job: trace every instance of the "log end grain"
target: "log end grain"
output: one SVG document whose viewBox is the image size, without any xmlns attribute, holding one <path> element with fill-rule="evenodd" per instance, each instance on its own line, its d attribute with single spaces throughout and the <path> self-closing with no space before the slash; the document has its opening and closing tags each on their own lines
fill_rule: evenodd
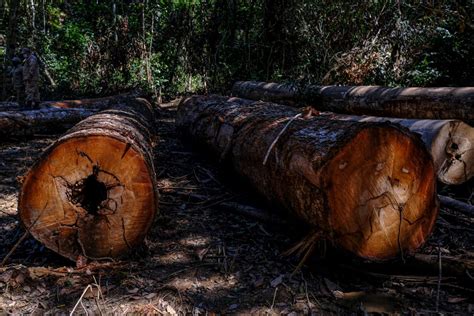
<svg viewBox="0 0 474 316">
<path fill-rule="evenodd" d="M 474 176 L 474 128 L 461 121 L 451 121 L 445 125 L 439 133 L 442 137 L 435 138 L 431 146 L 431 151 L 433 156 L 439 179 L 444 183 L 449 184 L 461 184 L 467 181 Z"/>
<path fill-rule="evenodd" d="M 358 133 L 353 139 L 340 149 L 324 170 L 324 176 L 330 214 L 329 220 L 336 243 L 362 257 L 370 259 L 388 259 L 406 253 L 411 253 L 424 243 L 431 232 L 438 213 L 438 205 L 436 197 L 436 180 L 433 163 L 428 152 L 415 136 L 400 128 L 380 125 L 368 126 Z"/>
<path fill-rule="evenodd" d="M 155 193 L 153 172 L 140 152 L 133 146 L 117 138 L 100 135 L 70 137 L 56 144 L 47 151 L 47 156 L 42 159 L 30 170 L 25 179 L 19 200 L 19 213 L 21 220 L 34 237 L 47 247 L 72 260 L 76 260 L 79 255 L 92 258 L 116 257 L 131 249 L 143 240 L 154 218 L 157 207 L 157 197 Z"/>
</svg>

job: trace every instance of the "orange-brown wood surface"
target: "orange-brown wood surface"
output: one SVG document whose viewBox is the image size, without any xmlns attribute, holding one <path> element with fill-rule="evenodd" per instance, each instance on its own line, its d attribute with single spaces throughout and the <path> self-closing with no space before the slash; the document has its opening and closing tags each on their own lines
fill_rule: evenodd
<svg viewBox="0 0 474 316">
<path fill-rule="evenodd" d="M 438 204 L 435 187 L 436 181 L 433 162 L 428 151 L 418 137 L 404 128 L 390 123 L 364 123 L 333 120 L 321 117 L 298 116 L 299 112 L 291 107 L 263 102 L 255 102 L 234 98 L 194 96 L 186 99 L 181 103 L 178 110 L 177 125 L 186 138 L 205 145 L 222 161 L 231 166 L 271 203 L 280 206 L 317 229 L 331 242 L 361 257 L 372 259 L 386 259 L 413 252 L 424 243 L 431 232 L 438 213 Z"/>
<path fill-rule="evenodd" d="M 144 238 L 152 223 L 157 210 L 158 196 L 151 150 L 153 132 L 153 113 L 150 105 L 144 100 L 132 100 L 126 104 L 90 117 L 78 124 L 48 148 L 27 174 L 23 183 L 19 201 L 19 212 L 22 222 L 32 235 L 47 247 L 74 261 L 80 256 L 95 259 L 120 256 L 137 246 Z"/>
</svg>

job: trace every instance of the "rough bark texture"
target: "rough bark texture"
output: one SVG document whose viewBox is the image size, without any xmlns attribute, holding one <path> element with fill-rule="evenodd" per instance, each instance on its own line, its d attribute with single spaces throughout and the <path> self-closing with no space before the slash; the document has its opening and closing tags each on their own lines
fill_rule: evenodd
<svg viewBox="0 0 474 316">
<path fill-rule="evenodd" d="M 420 134 L 423 141 L 433 157 L 435 168 L 439 180 L 444 183 L 449 184 L 460 184 L 465 182 L 474 176 L 474 128 L 459 120 L 421 120 L 366 116 L 356 116 L 328 113 L 321 113 L 321 115 L 334 119 L 364 122 L 383 122 L 388 121 L 399 124 L 409 129 L 413 132 Z"/>
<path fill-rule="evenodd" d="M 413 87 L 409 88 L 391 88 L 376 86 L 315 86 L 311 85 L 300 87 L 295 85 L 260 82 L 243 81 L 234 83 L 233 95 L 254 100 L 263 100 L 295 106 L 312 106 L 319 110 L 350 114 L 427 119 L 457 119 L 467 121 L 474 121 L 474 87 L 466 87 L 454 88 L 450 87 L 428 88 Z"/>
<path fill-rule="evenodd" d="M 16 111 L 0 112 L 0 136 L 4 139 L 13 136 L 25 136 L 37 133 L 58 133 L 66 130 L 87 117 L 97 113 L 97 110 L 89 109 L 68 109 L 51 108 L 46 109 L 23 111 Z"/>
<path fill-rule="evenodd" d="M 132 249 L 143 240 L 157 211 L 158 196 L 151 148 L 153 139 L 153 111 L 149 103 L 144 100 L 136 99 L 90 117 L 80 122 L 46 150 L 25 177 L 19 199 L 19 214 L 22 222 L 32 235 L 47 247 L 67 258 L 76 260 L 80 255 L 89 258 L 117 257 Z"/>
<path fill-rule="evenodd" d="M 133 95 L 127 94 L 121 94 L 117 95 L 99 98 L 82 99 L 72 100 L 50 101 L 45 101 L 41 103 L 41 107 L 71 108 L 86 108 L 99 109 L 103 110 L 108 109 L 114 106 L 115 104 L 127 102 L 127 100 L 134 98 Z"/>
<path fill-rule="evenodd" d="M 365 123 L 331 120 L 323 117 L 295 118 L 299 112 L 291 107 L 261 102 L 248 103 L 245 99 L 195 96 L 183 101 L 178 108 L 177 126 L 187 137 L 204 144 L 223 160 L 228 162 L 264 196 L 270 201 L 283 207 L 318 229 L 330 240 L 342 247 L 362 257 L 376 259 L 385 259 L 416 250 L 424 242 L 431 231 L 438 212 L 438 204 L 436 199 L 434 166 L 429 153 L 418 138 L 405 129 L 389 123 Z M 268 152 L 268 160 L 263 164 Z"/>
</svg>

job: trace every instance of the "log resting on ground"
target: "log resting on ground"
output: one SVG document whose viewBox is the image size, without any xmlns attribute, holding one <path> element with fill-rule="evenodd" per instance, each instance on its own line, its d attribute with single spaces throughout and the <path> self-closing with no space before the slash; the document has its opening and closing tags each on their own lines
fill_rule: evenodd
<svg viewBox="0 0 474 316">
<path fill-rule="evenodd" d="M 392 88 L 376 86 L 317 86 L 313 85 L 301 86 L 290 84 L 284 84 L 248 81 L 239 81 L 233 85 L 233 95 L 247 99 L 268 101 L 295 106 L 312 106 L 316 109 L 346 114 L 383 116 L 392 117 L 428 119 L 457 119 L 469 122 L 474 121 L 474 87 L 448 87 L 426 88 L 415 87 L 403 88 Z"/>
<path fill-rule="evenodd" d="M 132 99 L 135 97 L 131 94 L 120 94 L 106 97 L 96 98 L 83 99 L 71 100 L 49 101 L 44 101 L 40 103 L 41 107 L 69 108 L 81 108 L 98 109 L 103 110 L 108 109 L 119 103 L 125 103 L 128 99 Z"/>
<path fill-rule="evenodd" d="M 388 121 L 399 124 L 410 129 L 413 132 L 420 134 L 423 141 L 433 157 L 435 168 L 439 180 L 444 183 L 449 184 L 461 184 L 467 181 L 474 176 L 474 128 L 467 124 L 459 120 L 421 120 L 366 116 L 357 116 L 329 113 L 321 113 L 323 116 L 335 119 L 364 122 L 381 122 Z"/>
<path fill-rule="evenodd" d="M 25 176 L 19 199 L 19 213 L 21 221 L 34 237 L 50 249 L 71 260 L 75 260 L 80 256 L 93 259 L 119 256 L 136 247 L 144 238 L 152 223 L 157 210 L 158 196 L 152 153 L 154 114 L 150 104 L 144 99 L 135 99 L 85 119 L 75 126 L 49 147 L 45 151 Z"/>
<path fill-rule="evenodd" d="M 2 139 L 14 136 L 25 136 L 32 135 L 36 133 L 58 133 L 63 132 L 82 120 L 98 112 L 97 110 L 91 109 L 67 109 L 52 108 L 48 109 L 44 109 L 23 111 L 14 111 L 0 112 L 0 135 Z"/>
<path fill-rule="evenodd" d="M 418 137 L 404 128 L 390 123 L 364 123 L 332 120 L 322 117 L 299 117 L 296 109 L 281 105 L 262 102 L 248 103 L 245 99 L 195 96 L 184 100 L 178 107 L 177 126 L 185 137 L 203 144 L 250 182 L 256 190 L 270 201 L 285 208 L 322 232 L 326 238 L 343 248 L 365 258 L 376 259 L 385 259 L 414 251 L 422 245 L 432 230 L 438 211 L 438 202 L 436 196 L 434 167 L 430 154 Z M 262 164 L 269 151 L 268 161 Z"/>
</svg>

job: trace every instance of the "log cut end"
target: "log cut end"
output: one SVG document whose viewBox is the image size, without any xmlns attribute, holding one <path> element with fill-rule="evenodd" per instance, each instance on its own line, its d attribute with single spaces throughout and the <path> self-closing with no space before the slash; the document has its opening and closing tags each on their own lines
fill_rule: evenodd
<svg viewBox="0 0 474 316">
<path fill-rule="evenodd" d="M 139 149 L 117 138 L 101 135 L 89 135 L 67 138 L 57 143 L 46 152 L 47 156 L 39 161 L 29 172 L 24 181 L 19 201 L 19 213 L 22 221 L 31 234 L 47 247 L 72 260 L 76 260 L 80 255 L 93 259 L 118 256 L 131 249 L 143 240 L 153 220 L 157 207 L 157 197 L 154 186 L 154 175 Z"/>
<path fill-rule="evenodd" d="M 433 163 L 428 152 L 417 138 L 401 129 L 383 125 L 370 125 L 362 130 L 337 152 L 336 156 L 329 163 L 323 177 L 327 186 L 328 208 L 332 210 L 329 219 L 336 243 L 364 258 L 377 259 L 386 259 L 412 252 L 422 245 L 432 230 L 438 211 L 435 186 L 436 181 Z"/>
<path fill-rule="evenodd" d="M 436 169 L 438 174 L 438 178 L 444 183 L 451 184 L 460 184 L 465 182 L 474 176 L 474 128 L 461 121 L 450 121 L 449 124 L 445 124 L 438 134 L 442 137 L 435 138 L 431 146 L 431 151 L 433 155 Z"/>
</svg>

